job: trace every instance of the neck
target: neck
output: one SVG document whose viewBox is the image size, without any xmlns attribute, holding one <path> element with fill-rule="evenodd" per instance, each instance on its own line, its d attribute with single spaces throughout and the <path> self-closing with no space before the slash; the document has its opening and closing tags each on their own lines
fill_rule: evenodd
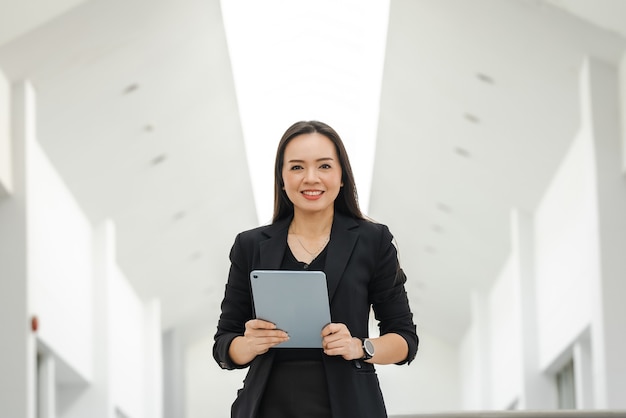
<svg viewBox="0 0 626 418">
<path fill-rule="evenodd" d="M 334 211 L 332 210 L 324 213 L 304 214 L 296 211 L 292 220 L 290 228 L 290 232 L 303 236 L 316 236 L 329 235 L 332 226 Z"/>
</svg>

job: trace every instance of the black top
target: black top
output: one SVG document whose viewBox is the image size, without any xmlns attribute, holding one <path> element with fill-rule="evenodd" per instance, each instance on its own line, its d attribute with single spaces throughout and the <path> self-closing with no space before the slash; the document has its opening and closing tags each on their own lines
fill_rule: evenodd
<svg viewBox="0 0 626 418">
<path fill-rule="evenodd" d="M 328 394 L 328 385 L 322 361 L 322 350 L 318 348 L 271 348 L 275 353 L 274 360 L 259 407 L 257 418 L 292 418 L 296 416 L 302 416 L 318 418 L 331 418 L 330 400 Z M 323 271 L 326 258 L 326 248 L 309 264 L 296 260 L 288 245 L 280 268 L 286 270 L 308 270 Z"/>
<path fill-rule="evenodd" d="M 319 255 L 308 264 L 297 260 L 287 244 L 287 248 L 281 265 L 281 270 L 299 270 L 322 271 L 326 260 L 326 246 Z M 276 352 L 275 361 L 311 360 L 322 361 L 320 348 L 273 348 Z"/>
</svg>

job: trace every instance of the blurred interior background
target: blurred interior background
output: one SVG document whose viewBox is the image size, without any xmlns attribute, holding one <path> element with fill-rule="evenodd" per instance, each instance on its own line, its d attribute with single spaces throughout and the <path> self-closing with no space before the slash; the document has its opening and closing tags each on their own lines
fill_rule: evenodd
<svg viewBox="0 0 626 418">
<path fill-rule="evenodd" d="M 396 239 L 422 344 L 412 366 L 377 367 L 390 415 L 446 411 L 525 409 L 626 409 L 626 335 L 626 256 L 626 150 L 626 2 L 619 0 L 383 0 L 379 1 L 123 0 L 0 0 L 0 417 L 226 417 L 246 371 L 223 372 L 212 359 L 211 347 L 229 265 L 228 254 L 236 233 L 271 221 L 274 150 L 283 131 L 296 120 L 320 119 L 334 127 L 344 139 L 355 172 L 362 210 L 370 217 L 389 226 Z"/>
</svg>

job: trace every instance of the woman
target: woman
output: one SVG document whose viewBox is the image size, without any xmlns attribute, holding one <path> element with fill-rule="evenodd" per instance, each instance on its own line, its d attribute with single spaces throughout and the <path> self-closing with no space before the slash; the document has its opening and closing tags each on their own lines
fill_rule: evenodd
<svg viewBox="0 0 626 418">
<path fill-rule="evenodd" d="M 391 234 L 386 226 L 366 220 L 359 209 L 355 184 L 348 157 L 341 139 L 332 128 L 320 121 L 296 122 L 284 134 L 278 146 L 275 165 L 274 215 L 272 224 L 241 233 L 237 236 L 230 254 L 231 265 L 213 350 L 216 361 L 224 369 L 251 367 L 232 407 L 232 417 L 258 418 L 303 417 L 387 417 L 374 364 L 408 364 L 417 355 L 418 339 L 404 286 L 406 278 L 399 266 Z M 270 349 L 289 338 L 271 322 L 254 319 L 251 301 L 249 274 L 254 269 L 277 270 L 322 270 L 326 273 L 332 322 L 321 330 L 322 349 Z M 380 337 L 368 339 L 368 320 L 371 307 L 379 323 Z"/>
</svg>

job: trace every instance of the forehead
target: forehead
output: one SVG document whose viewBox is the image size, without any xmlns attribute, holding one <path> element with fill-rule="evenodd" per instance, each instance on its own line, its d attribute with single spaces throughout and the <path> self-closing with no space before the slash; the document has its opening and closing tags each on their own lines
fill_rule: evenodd
<svg viewBox="0 0 626 418">
<path fill-rule="evenodd" d="M 284 155 L 285 161 L 293 158 L 304 159 L 310 158 L 314 159 L 321 158 L 331 158 L 336 159 L 337 157 L 335 145 L 328 137 L 317 132 L 313 133 L 301 134 L 291 139 L 285 148 Z"/>
</svg>

